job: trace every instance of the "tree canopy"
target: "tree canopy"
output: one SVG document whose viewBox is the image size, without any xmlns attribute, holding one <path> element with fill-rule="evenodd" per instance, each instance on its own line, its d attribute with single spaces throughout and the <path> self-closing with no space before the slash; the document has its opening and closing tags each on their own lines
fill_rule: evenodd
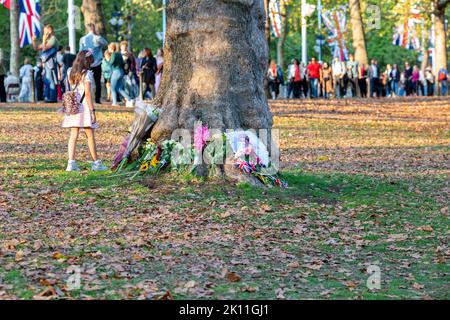
<svg viewBox="0 0 450 320">
<path fill-rule="evenodd" d="M 366 39 L 369 58 L 377 58 L 381 65 L 403 61 L 418 62 L 420 51 L 407 50 L 392 44 L 393 29 L 403 19 L 405 8 L 401 1 L 395 0 L 378 1 L 360 0 L 366 32 Z M 113 13 L 117 8 L 125 22 L 120 31 L 120 38 L 124 40 L 127 36 L 127 23 L 131 23 L 131 39 L 133 50 L 138 51 L 147 46 L 155 50 L 162 45 L 162 41 L 158 39 L 157 32 L 162 32 L 162 0 L 102 0 L 103 12 L 106 26 L 106 35 L 109 41 L 115 41 L 115 31 L 109 23 Z M 283 48 L 285 64 L 292 58 L 301 56 L 301 1 L 293 0 L 286 0 L 286 15 L 287 21 L 286 38 Z M 43 24 L 50 23 L 55 27 L 56 33 L 61 45 L 67 45 L 67 0 L 40 0 L 43 11 L 41 15 Z M 318 28 L 317 11 L 307 19 L 308 27 L 308 57 L 318 56 L 314 49 Z M 431 26 L 432 3 L 439 0 L 416 1 L 425 18 L 425 27 L 428 31 Z M 9 11 L 5 8 L 0 8 L 0 33 L 9 35 Z M 374 17 L 373 11 L 367 9 L 372 5 L 379 6 L 381 21 L 379 28 L 366 28 Z M 323 9 L 331 9 L 337 6 L 346 5 L 348 1 L 344 0 L 322 0 Z M 9 37 L 1 37 L 0 46 L 3 50 L 7 59 L 10 45 Z M 323 61 L 331 61 L 332 51 L 326 43 L 322 47 Z M 349 18 L 347 29 L 344 35 L 348 47 L 351 52 L 352 38 Z M 277 54 L 277 38 L 271 37 L 270 43 L 271 57 L 275 58 Z M 34 57 L 31 47 L 21 48 L 22 60 L 27 56 Z M 82 14 L 80 14 L 81 28 L 77 29 L 77 40 L 84 32 L 84 22 Z M 327 38 L 327 29 L 323 25 L 321 33 Z M 81 8 L 82 0 L 75 0 L 75 5 Z M 446 16 L 450 16 L 450 6 L 447 5 Z M 308 0 L 309 4 L 317 4 L 316 1 Z M 447 47 L 450 43 L 447 35 Z"/>
</svg>

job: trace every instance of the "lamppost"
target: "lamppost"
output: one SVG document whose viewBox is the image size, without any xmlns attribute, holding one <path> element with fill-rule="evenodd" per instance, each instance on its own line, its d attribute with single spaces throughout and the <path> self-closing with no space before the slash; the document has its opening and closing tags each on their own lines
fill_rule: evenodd
<svg viewBox="0 0 450 320">
<path fill-rule="evenodd" d="M 114 10 L 112 14 L 112 18 L 109 21 L 109 22 L 114 29 L 115 31 L 116 38 L 116 42 L 120 41 L 119 40 L 119 32 L 121 28 L 124 23 L 124 21 L 122 17 L 122 13 L 119 10 L 116 4 L 114 6 Z"/>
</svg>

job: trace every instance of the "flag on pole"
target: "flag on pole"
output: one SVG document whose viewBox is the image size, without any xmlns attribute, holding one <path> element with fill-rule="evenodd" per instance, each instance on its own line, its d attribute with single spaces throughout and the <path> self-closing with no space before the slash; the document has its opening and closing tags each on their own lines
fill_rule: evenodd
<svg viewBox="0 0 450 320">
<path fill-rule="evenodd" d="M 281 37 L 282 27 L 282 16 L 280 0 L 270 0 L 269 5 L 269 14 L 271 25 L 271 27 L 273 35 L 277 38 Z"/>
<path fill-rule="evenodd" d="M 397 26 L 395 29 L 393 37 L 393 45 L 400 46 L 406 49 L 411 50 L 421 50 L 421 42 L 419 38 L 419 29 L 418 27 L 422 25 L 423 18 L 419 11 L 414 9 L 409 10 L 405 16 L 404 23 Z"/>
<path fill-rule="evenodd" d="M 10 0 L 0 0 L 0 3 L 5 7 L 9 9 L 10 9 Z"/>
<path fill-rule="evenodd" d="M 328 43 L 333 49 L 333 58 L 338 57 L 340 61 L 346 61 L 348 57 L 348 53 L 345 42 L 344 35 L 346 31 L 346 24 L 347 20 L 346 13 L 346 6 L 342 6 L 331 10 L 326 10 L 322 11 L 322 16 L 323 22 L 327 28 L 329 32 Z"/>
<path fill-rule="evenodd" d="M 39 37 L 41 33 L 40 18 L 40 9 L 39 0 L 20 0 L 19 30 L 20 42 L 20 47 L 32 44 L 32 37 L 34 36 Z"/>
</svg>

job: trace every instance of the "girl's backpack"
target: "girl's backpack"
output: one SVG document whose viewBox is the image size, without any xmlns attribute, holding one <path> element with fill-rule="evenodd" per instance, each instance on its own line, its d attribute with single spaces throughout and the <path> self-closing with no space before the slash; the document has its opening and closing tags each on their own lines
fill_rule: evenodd
<svg viewBox="0 0 450 320">
<path fill-rule="evenodd" d="M 78 84 L 75 86 L 73 90 L 70 90 L 70 83 L 69 85 L 69 91 L 65 92 L 62 97 L 62 105 L 61 112 L 65 113 L 67 115 L 74 115 L 80 113 L 81 106 L 85 96 L 85 92 L 81 97 L 78 91 L 76 90 L 78 85 Z"/>
<path fill-rule="evenodd" d="M 439 73 L 439 75 L 438 80 L 441 81 L 446 81 L 447 79 L 447 75 L 445 70 L 441 70 Z"/>
</svg>

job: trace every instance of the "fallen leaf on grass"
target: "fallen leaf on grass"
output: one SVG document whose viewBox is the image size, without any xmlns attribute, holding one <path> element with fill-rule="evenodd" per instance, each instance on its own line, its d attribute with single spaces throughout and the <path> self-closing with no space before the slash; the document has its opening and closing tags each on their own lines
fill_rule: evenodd
<svg viewBox="0 0 450 320">
<path fill-rule="evenodd" d="M 413 286 L 414 289 L 420 290 L 424 288 L 424 285 L 421 285 L 417 283 L 414 283 Z"/>
<path fill-rule="evenodd" d="M 190 289 L 195 287 L 196 285 L 196 281 L 192 280 L 188 281 L 184 286 L 185 288 Z"/>
<path fill-rule="evenodd" d="M 57 294 L 54 288 L 50 287 L 48 287 L 48 288 L 38 294 L 34 296 L 33 297 L 34 300 L 49 300 L 53 299 L 57 297 Z"/>
<path fill-rule="evenodd" d="M 22 250 L 18 250 L 20 251 L 17 251 L 15 257 L 15 261 L 18 262 L 22 261 L 24 257 L 24 252 Z"/>
<path fill-rule="evenodd" d="M 405 234 L 391 234 L 386 241 L 389 242 L 403 241 L 407 239 L 409 237 Z"/>
<path fill-rule="evenodd" d="M 233 272 L 229 272 L 226 274 L 226 278 L 231 282 L 239 282 L 241 279 L 241 277 L 235 273 Z"/>
<path fill-rule="evenodd" d="M 292 262 L 288 264 L 288 267 L 292 269 L 299 268 L 300 266 L 299 262 L 295 261 L 296 262 Z"/>
<path fill-rule="evenodd" d="M 353 281 L 349 281 L 345 283 L 346 286 L 353 289 L 358 287 L 358 284 L 355 282 Z"/>
<path fill-rule="evenodd" d="M 423 226 L 417 229 L 425 232 L 432 232 L 435 230 L 429 225 L 425 225 L 427 226 Z"/>
</svg>

